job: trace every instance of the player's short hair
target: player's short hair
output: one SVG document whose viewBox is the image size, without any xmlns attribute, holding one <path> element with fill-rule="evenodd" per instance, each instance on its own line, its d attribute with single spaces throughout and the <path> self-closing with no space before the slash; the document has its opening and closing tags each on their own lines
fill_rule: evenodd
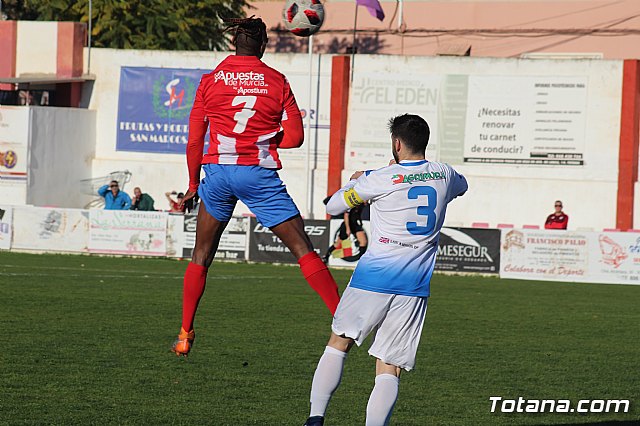
<svg viewBox="0 0 640 426">
<path fill-rule="evenodd" d="M 263 19 L 251 17 L 247 18 L 225 18 L 223 20 L 227 27 L 226 31 L 232 32 L 232 43 L 237 49 L 238 47 L 259 52 L 263 44 L 268 41 L 266 25 L 262 20 Z"/>
<path fill-rule="evenodd" d="M 410 114 L 403 114 L 390 119 L 388 124 L 389 130 L 393 138 L 397 138 L 413 153 L 424 153 L 427 147 L 430 135 L 430 129 L 428 124 L 421 116 Z"/>
</svg>

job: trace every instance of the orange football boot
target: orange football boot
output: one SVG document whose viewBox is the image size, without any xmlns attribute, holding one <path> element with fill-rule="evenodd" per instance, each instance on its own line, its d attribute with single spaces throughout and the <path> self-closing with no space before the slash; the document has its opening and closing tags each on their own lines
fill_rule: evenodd
<svg viewBox="0 0 640 426">
<path fill-rule="evenodd" d="M 193 344 L 195 338 L 195 334 L 194 329 L 187 333 L 182 327 L 178 337 L 174 343 L 171 350 L 173 352 L 178 356 L 182 356 L 186 357 L 190 351 Z"/>
</svg>

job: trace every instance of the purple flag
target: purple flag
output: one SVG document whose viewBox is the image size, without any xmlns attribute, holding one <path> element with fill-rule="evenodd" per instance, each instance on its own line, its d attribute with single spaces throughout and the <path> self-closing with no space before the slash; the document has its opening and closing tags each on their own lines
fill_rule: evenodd
<svg viewBox="0 0 640 426">
<path fill-rule="evenodd" d="M 368 10 L 371 15 L 381 21 L 383 21 L 385 15 L 380 3 L 378 0 L 356 0 L 356 3 L 361 6 L 363 6 Z"/>
</svg>

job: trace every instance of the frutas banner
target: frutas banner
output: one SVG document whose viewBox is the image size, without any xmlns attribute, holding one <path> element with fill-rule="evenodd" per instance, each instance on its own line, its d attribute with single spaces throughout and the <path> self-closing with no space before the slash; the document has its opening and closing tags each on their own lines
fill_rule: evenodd
<svg viewBox="0 0 640 426">
<path fill-rule="evenodd" d="M 196 91 L 202 75 L 211 71 L 198 69 L 156 68 L 144 67 L 121 67 L 118 106 L 116 151 L 127 151 L 176 154 L 185 154 L 188 135 L 188 122 Z"/>
</svg>

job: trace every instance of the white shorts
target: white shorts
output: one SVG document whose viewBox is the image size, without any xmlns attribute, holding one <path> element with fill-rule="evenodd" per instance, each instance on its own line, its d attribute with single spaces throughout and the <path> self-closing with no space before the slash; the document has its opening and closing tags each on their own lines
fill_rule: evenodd
<svg viewBox="0 0 640 426">
<path fill-rule="evenodd" d="M 343 293 L 332 323 L 332 330 L 336 335 L 352 338 L 359 347 L 370 333 L 376 329 L 373 342 L 369 350 L 369 354 L 388 364 L 395 365 L 408 371 L 414 368 L 417 349 L 419 343 L 427 309 L 427 297 L 419 297 L 380 293 L 349 287 Z"/>
</svg>

